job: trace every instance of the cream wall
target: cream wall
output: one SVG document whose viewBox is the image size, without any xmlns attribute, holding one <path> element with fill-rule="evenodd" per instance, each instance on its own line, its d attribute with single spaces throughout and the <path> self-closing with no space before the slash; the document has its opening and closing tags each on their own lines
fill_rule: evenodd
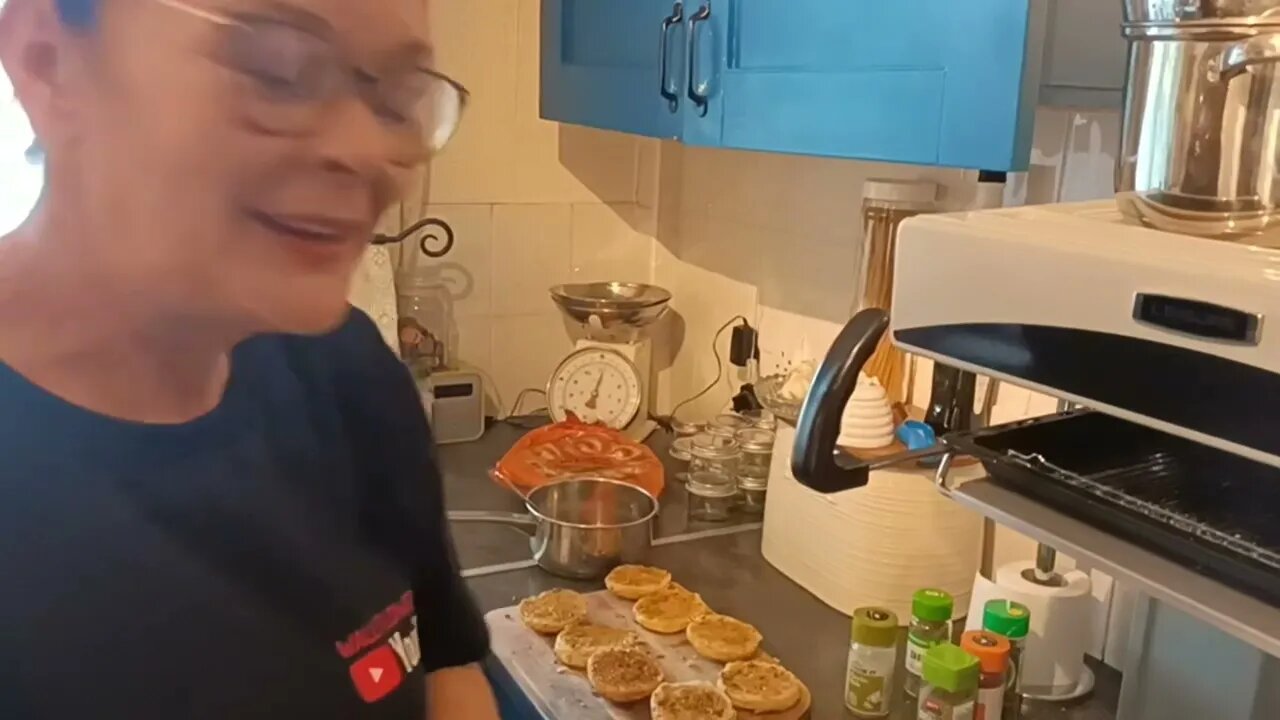
<svg viewBox="0 0 1280 720">
<path fill-rule="evenodd" d="M 539 119 L 539 0 L 475 0 L 431 3 L 433 29 L 440 67 L 472 90 L 472 102 L 456 139 L 431 167 L 426 215 L 446 220 L 456 233 L 455 251 L 437 262 L 424 258 L 417 272 L 428 280 L 449 286 L 454 293 L 458 360 L 483 370 L 490 377 L 491 412 L 507 413 L 521 389 L 543 387 L 555 364 L 570 349 L 569 335 L 546 292 L 551 285 L 572 280 L 622 279 L 648 281 L 651 276 L 657 157 L 657 145 L 634 137 L 557 124 Z M 522 407 L 525 411 L 538 407 L 541 400 L 530 398 Z"/>
</svg>

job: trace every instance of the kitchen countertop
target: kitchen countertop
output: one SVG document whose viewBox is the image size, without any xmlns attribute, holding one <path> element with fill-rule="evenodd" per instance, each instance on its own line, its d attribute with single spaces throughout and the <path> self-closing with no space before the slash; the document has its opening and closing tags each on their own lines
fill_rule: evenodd
<svg viewBox="0 0 1280 720">
<path fill-rule="evenodd" d="M 758 627 L 765 637 L 765 646 L 810 687 L 814 697 L 812 720 L 841 720 L 854 717 L 843 709 L 842 693 L 848 645 L 849 620 L 779 573 L 760 554 L 760 532 L 750 528 L 737 533 L 669 544 L 653 548 L 649 562 L 670 570 L 678 581 L 701 594 L 713 609 L 745 619 Z M 472 578 L 467 582 L 485 612 L 513 605 L 522 598 L 555 587 L 567 587 L 586 592 L 603 588 L 599 582 L 574 582 L 555 578 L 537 569 L 531 568 Z M 1097 689 L 1090 699 L 1069 705 L 1028 704 L 1025 720 L 1053 719 L 1070 720 L 1114 720 L 1119 691 L 1119 674 L 1111 669 L 1094 667 L 1098 675 Z M 914 720 L 915 715 L 904 701 L 892 717 L 896 720 Z"/>
<path fill-rule="evenodd" d="M 489 471 L 517 440 L 530 429 L 502 422 L 491 425 L 482 438 L 472 442 L 439 446 L 439 453 L 448 510 L 524 512 L 523 503 L 516 495 L 497 484 L 489 476 Z M 453 523 L 452 530 L 462 569 L 474 571 L 529 560 L 530 552 L 526 534 L 518 528 L 491 524 Z M 688 516 L 688 496 L 682 485 L 672 481 L 676 473 L 676 463 L 669 457 L 670 436 L 658 430 L 645 442 L 664 464 L 667 480 L 655 529 L 655 539 L 669 541 L 688 534 L 713 532 L 731 528 L 758 524 L 761 519 L 738 515 L 726 523 L 710 523 L 692 520 Z"/>
</svg>

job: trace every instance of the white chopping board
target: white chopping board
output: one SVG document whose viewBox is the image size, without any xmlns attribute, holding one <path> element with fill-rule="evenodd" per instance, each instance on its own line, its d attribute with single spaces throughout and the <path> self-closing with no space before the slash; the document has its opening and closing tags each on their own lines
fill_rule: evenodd
<svg viewBox="0 0 1280 720">
<path fill-rule="evenodd" d="M 647 701 L 623 705 L 612 704 L 594 693 L 584 673 L 559 665 L 553 650 L 554 636 L 540 636 L 522 625 L 517 607 L 509 607 L 489 612 L 485 617 L 490 631 L 492 652 L 545 720 L 651 720 Z M 632 613 L 632 602 L 621 599 L 606 591 L 585 594 L 589 620 L 595 623 L 635 631 L 655 651 L 668 682 L 700 680 L 715 682 L 723 666 L 696 654 L 682 633 L 666 635 L 649 632 L 635 623 Z M 740 713 L 739 720 L 794 720 L 807 716 L 811 701 L 807 689 L 802 689 L 802 698 L 797 706 L 786 712 L 766 714 Z"/>
</svg>

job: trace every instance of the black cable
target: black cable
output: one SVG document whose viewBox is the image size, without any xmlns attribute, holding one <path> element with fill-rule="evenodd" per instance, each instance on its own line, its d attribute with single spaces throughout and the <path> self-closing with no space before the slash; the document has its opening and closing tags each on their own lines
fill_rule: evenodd
<svg viewBox="0 0 1280 720">
<path fill-rule="evenodd" d="M 701 391 L 676 405 L 670 413 L 670 417 L 674 419 L 680 409 L 704 396 L 715 388 L 723 378 L 724 372 L 724 362 L 718 350 L 718 344 L 725 331 L 738 322 L 749 325 L 749 321 L 743 316 L 737 315 L 728 321 L 716 332 L 712 342 L 712 352 L 717 362 L 717 373 L 715 379 Z"/>
</svg>

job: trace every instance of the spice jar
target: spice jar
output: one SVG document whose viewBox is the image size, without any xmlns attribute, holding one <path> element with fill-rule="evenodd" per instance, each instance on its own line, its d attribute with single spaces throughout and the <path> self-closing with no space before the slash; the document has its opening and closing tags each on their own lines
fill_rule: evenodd
<svg viewBox="0 0 1280 720">
<path fill-rule="evenodd" d="M 914 593 L 912 601 L 912 616 L 907 638 L 904 689 L 908 696 L 917 697 L 921 683 L 924 657 L 929 649 L 941 643 L 949 641 L 951 637 L 950 621 L 954 607 L 954 599 L 948 592 L 936 589 L 923 589 Z"/>
<path fill-rule="evenodd" d="M 974 720 L 980 673 L 978 660 L 954 644 L 943 643 L 933 647 L 926 653 L 923 665 L 923 675 L 924 683 L 921 689 L 917 709 L 917 720 Z"/>
<path fill-rule="evenodd" d="M 983 629 L 1006 638 L 1011 644 L 1009 671 L 1004 698 L 1003 720 L 1017 720 L 1021 717 L 1022 695 L 1022 658 L 1030 623 L 1030 610 L 1025 606 L 1016 602 L 1005 600 L 991 600 L 984 605 Z"/>
<path fill-rule="evenodd" d="M 735 437 L 709 433 L 701 433 L 694 436 L 690 450 L 691 458 L 689 468 L 690 474 L 706 472 L 721 475 L 731 479 L 735 477 L 741 452 Z"/>
<path fill-rule="evenodd" d="M 971 631 L 963 634 L 961 641 L 961 648 L 979 660 L 980 674 L 975 720 L 1002 720 L 1003 713 L 1004 693 L 1010 659 L 1011 645 L 1006 638 L 986 631 Z"/>
<path fill-rule="evenodd" d="M 896 614 L 885 608 L 869 607 L 855 610 L 852 621 L 851 642 L 846 675 L 845 704 L 849 711 L 860 718 L 878 718 L 887 716 L 892 710 L 893 678 L 898 659 L 897 643 L 898 621 Z"/>
<path fill-rule="evenodd" d="M 747 428 L 737 432 L 736 437 L 741 453 L 738 466 L 737 475 L 740 487 L 760 488 L 767 485 L 772 461 L 773 448 L 775 443 L 775 434 L 769 431 L 755 428 Z"/>
<path fill-rule="evenodd" d="M 721 522 L 729 520 L 736 502 L 737 488 L 732 476 L 726 476 L 714 473 L 702 472 L 694 472 L 689 475 L 687 486 L 690 519 L 712 522 Z"/>
</svg>

